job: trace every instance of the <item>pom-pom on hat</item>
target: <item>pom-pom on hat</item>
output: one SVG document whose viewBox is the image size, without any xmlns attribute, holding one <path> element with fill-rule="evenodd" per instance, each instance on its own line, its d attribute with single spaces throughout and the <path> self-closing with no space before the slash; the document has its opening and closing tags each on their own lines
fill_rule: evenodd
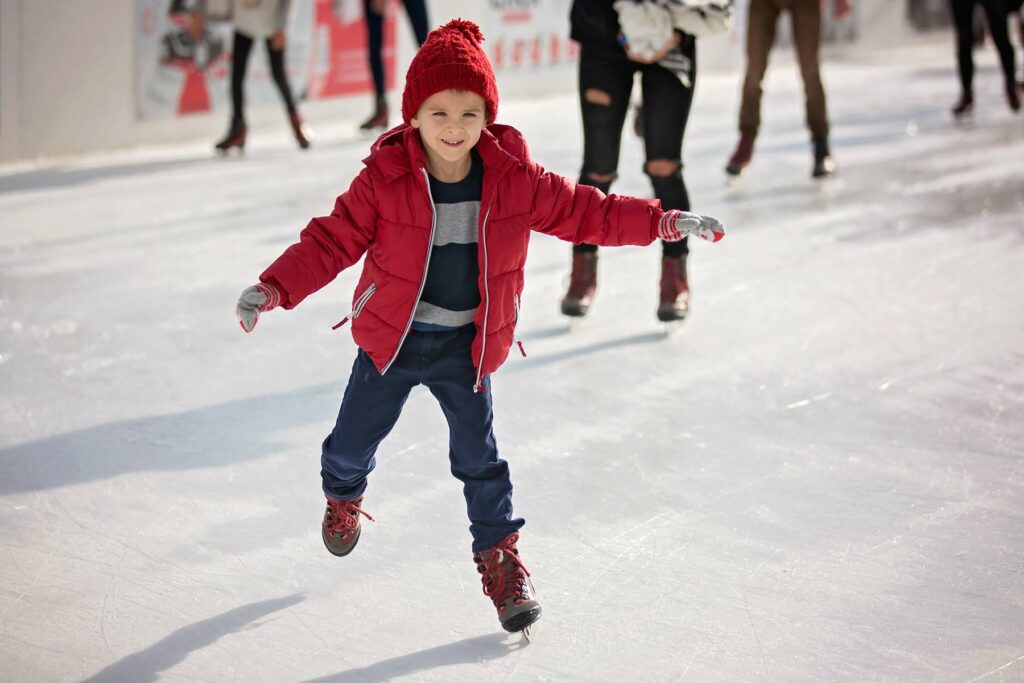
<svg viewBox="0 0 1024 683">
<path fill-rule="evenodd" d="M 485 99 L 487 124 L 493 123 L 498 109 L 498 94 L 494 72 L 481 44 L 484 38 L 480 28 L 472 21 L 456 19 L 432 31 L 413 59 L 407 72 L 402 105 L 403 121 L 409 123 L 425 100 L 438 92 L 450 89 L 471 91 Z"/>
</svg>

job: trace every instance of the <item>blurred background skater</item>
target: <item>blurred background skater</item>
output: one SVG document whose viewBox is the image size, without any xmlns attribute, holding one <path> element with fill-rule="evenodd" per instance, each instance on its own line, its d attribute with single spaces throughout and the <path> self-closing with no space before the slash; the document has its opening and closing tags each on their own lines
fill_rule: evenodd
<svg viewBox="0 0 1024 683">
<path fill-rule="evenodd" d="M 199 0 L 192 19 L 192 34 L 197 39 L 205 33 L 207 18 L 228 19 L 234 28 L 232 54 L 231 83 L 232 113 L 228 133 L 215 147 L 218 152 L 226 153 L 233 148 L 244 151 L 247 131 L 244 112 L 244 81 L 250 53 L 255 41 L 264 40 L 272 76 L 285 106 L 289 122 L 298 145 L 303 149 L 310 147 L 312 132 L 299 115 L 285 71 L 284 56 L 290 0 Z"/>
<path fill-rule="evenodd" d="M 691 210 L 689 198 L 682 176 L 682 141 L 692 102 L 696 75 L 695 36 L 725 32 L 730 22 L 732 2 L 705 0 L 575 0 L 571 9 L 571 38 L 581 45 L 578 80 L 584 136 L 583 165 L 578 183 L 593 186 L 607 193 L 617 174 L 622 130 L 628 112 L 635 74 L 640 73 L 642 105 L 638 113 L 645 146 L 645 173 L 649 176 L 655 195 L 664 209 Z M 662 242 L 662 264 L 657 317 L 664 322 L 683 320 L 689 309 L 689 290 L 686 267 L 688 245 L 685 239 L 677 242 Z M 561 313 L 577 318 L 587 314 L 597 287 L 597 246 L 579 243 L 572 248 L 572 267 L 568 289 L 561 302 Z"/>
<path fill-rule="evenodd" d="M 385 77 L 382 53 L 383 41 L 383 24 L 388 5 L 390 0 L 364 0 L 364 15 L 367 32 L 368 57 L 375 89 L 375 107 L 372 116 L 360 125 L 360 130 L 366 132 L 382 132 L 388 128 L 388 106 L 385 93 Z M 429 25 L 425 0 L 402 0 L 414 32 L 417 45 L 421 46 L 426 39 Z"/>
<path fill-rule="evenodd" d="M 821 21 L 823 0 L 749 0 L 746 47 L 747 65 L 743 86 L 739 122 L 740 140 L 726 167 L 726 172 L 731 176 L 739 176 L 752 160 L 754 145 L 760 124 L 760 112 L 763 80 L 768 64 L 769 55 L 775 40 L 778 18 L 783 11 L 788 11 L 791 17 L 794 42 L 805 92 L 806 123 L 811 133 L 813 158 L 812 176 L 816 178 L 828 177 L 836 171 L 836 165 L 831 156 L 828 139 L 829 127 L 825 94 L 820 72 Z M 833 16 L 837 21 L 850 11 L 849 0 L 834 0 Z"/>
<path fill-rule="evenodd" d="M 1009 39 L 1008 22 L 1010 5 L 1020 3 L 1003 0 L 951 0 L 951 8 L 956 31 L 958 64 L 961 87 L 961 97 L 951 110 L 955 118 L 960 119 L 972 113 L 974 106 L 973 87 L 974 67 L 972 49 L 975 42 L 975 32 L 973 28 L 973 20 L 975 5 L 980 3 L 984 11 L 990 35 L 998 53 L 1003 71 L 1005 91 L 1008 104 L 1013 113 L 1020 110 L 1020 94 L 1016 76 L 1014 49 Z"/>
</svg>

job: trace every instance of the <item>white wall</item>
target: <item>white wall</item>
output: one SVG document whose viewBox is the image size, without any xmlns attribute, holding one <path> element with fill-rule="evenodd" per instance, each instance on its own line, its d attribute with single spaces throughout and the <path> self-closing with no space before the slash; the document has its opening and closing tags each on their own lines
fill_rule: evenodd
<svg viewBox="0 0 1024 683">
<path fill-rule="evenodd" d="M 135 3 L 130 0 L 0 0 L 0 162 L 140 145 L 214 138 L 223 133 L 226 115 L 222 112 L 155 121 L 139 121 L 135 112 L 134 77 Z M 563 67 L 498 71 L 502 98 L 532 97 L 575 90 L 575 74 L 571 64 Z M 907 31 L 904 0 L 857 0 L 858 35 L 876 44 L 901 40 Z M 745 3 L 741 1 L 737 27 L 730 36 L 700 41 L 701 69 L 742 67 L 742 18 Z M 428 0 L 431 20 L 435 25 L 457 16 L 478 21 L 487 36 L 496 16 L 490 5 L 497 0 Z M 314 126 L 320 121 L 353 121 L 369 112 L 368 96 L 307 103 L 303 110 Z M 404 12 L 400 11 L 398 65 L 399 82 L 404 74 L 415 48 Z M 279 105 L 254 108 L 251 118 L 255 124 L 284 125 Z M 398 109 L 400 92 L 390 94 L 393 109 Z"/>
</svg>

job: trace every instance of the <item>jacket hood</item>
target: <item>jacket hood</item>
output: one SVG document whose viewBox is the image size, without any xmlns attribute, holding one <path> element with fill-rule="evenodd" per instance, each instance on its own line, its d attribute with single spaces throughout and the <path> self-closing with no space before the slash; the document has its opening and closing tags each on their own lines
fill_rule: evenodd
<svg viewBox="0 0 1024 683">
<path fill-rule="evenodd" d="M 426 166 L 427 162 L 418 130 L 407 124 L 403 123 L 381 135 L 372 145 L 370 153 L 362 162 L 376 179 L 387 182 Z M 484 129 L 475 147 L 487 168 L 502 171 L 513 165 L 527 166 L 530 161 L 527 145 L 521 133 L 513 127 L 500 124 L 492 124 Z"/>
</svg>

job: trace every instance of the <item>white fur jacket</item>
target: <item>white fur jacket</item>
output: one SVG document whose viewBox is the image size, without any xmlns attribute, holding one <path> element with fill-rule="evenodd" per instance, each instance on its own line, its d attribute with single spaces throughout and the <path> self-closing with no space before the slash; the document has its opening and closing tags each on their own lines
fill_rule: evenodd
<svg viewBox="0 0 1024 683">
<path fill-rule="evenodd" d="M 618 0 L 614 5 L 622 32 L 629 44 L 630 52 L 646 57 L 652 56 L 672 38 L 673 31 L 678 30 L 696 37 L 712 35 L 724 32 L 730 27 L 732 15 L 732 0 Z"/>
</svg>

